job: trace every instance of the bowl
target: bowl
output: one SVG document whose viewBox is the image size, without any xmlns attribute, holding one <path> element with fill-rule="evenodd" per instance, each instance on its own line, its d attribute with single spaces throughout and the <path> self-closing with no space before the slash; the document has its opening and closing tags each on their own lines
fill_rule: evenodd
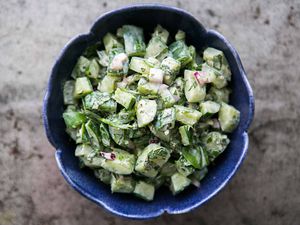
<svg viewBox="0 0 300 225">
<path fill-rule="evenodd" d="M 222 35 L 215 31 L 206 29 L 192 15 L 181 9 L 157 4 L 143 4 L 141 5 L 134 5 L 111 11 L 99 17 L 87 34 L 81 34 L 74 38 L 63 48 L 52 69 L 43 104 L 43 120 L 47 136 L 50 142 L 56 150 L 55 155 L 59 169 L 68 183 L 82 195 L 111 212 L 118 215 L 130 218 L 143 219 L 156 217 L 164 213 L 175 214 L 185 213 L 202 205 L 218 193 L 228 182 L 236 172 L 245 157 L 248 146 L 248 136 L 247 131 L 254 115 L 254 97 L 245 72 L 237 52 L 234 48 Z M 237 129 L 230 135 L 231 143 L 210 169 L 208 174 L 202 182 L 200 188 L 193 187 L 174 197 L 169 190 L 162 188 L 157 191 L 153 202 L 148 202 L 138 199 L 131 195 L 121 194 L 111 194 L 110 188 L 98 181 L 90 171 L 79 169 L 78 160 L 74 155 L 75 143 L 70 140 L 65 130 L 65 126 L 62 116 L 64 110 L 63 97 L 63 83 L 70 78 L 71 72 L 78 58 L 83 52 L 86 47 L 97 42 L 108 32 L 114 32 L 124 24 L 131 24 L 143 27 L 146 37 L 151 33 L 156 25 L 161 23 L 173 36 L 179 28 L 187 33 L 187 44 L 193 44 L 198 50 L 208 46 L 223 50 L 232 71 L 232 80 L 231 85 L 232 91 L 230 103 L 240 111 L 241 119 Z"/>
</svg>

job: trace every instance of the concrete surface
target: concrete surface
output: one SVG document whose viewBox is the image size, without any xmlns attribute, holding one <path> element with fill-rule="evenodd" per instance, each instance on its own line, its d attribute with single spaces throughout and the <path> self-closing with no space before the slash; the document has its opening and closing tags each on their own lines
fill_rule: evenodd
<svg viewBox="0 0 300 225">
<path fill-rule="evenodd" d="M 79 0 L 58 1 L 0 0 L 0 7 L 0 173 L 0 225 L 83 225 L 99 224 L 103 225 L 150 224 L 187 224 L 191 225 L 236 224 L 253 225 L 251 224 L 295 225 L 300 223 L 300 140 L 299 136 L 300 120 L 300 65 L 300 1 L 238 1 L 232 0 L 220 1 L 214 0 L 202 2 L 194 0 L 184 1 L 171 1 L 163 0 L 159 2 L 180 7 L 193 13 L 205 26 L 216 29 L 225 35 L 233 44 L 239 52 L 256 97 L 256 116 L 250 131 L 250 146 L 249 153 L 240 171 L 223 191 L 203 207 L 187 214 L 174 216 L 166 215 L 152 221 L 132 221 L 113 216 L 82 197 L 68 186 L 58 171 L 54 158 L 54 150 L 47 141 L 42 124 L 41 115 L 42 98 L 50 69 L 60 50 L 69 39 L 79 33 L 86 32 L 95 18 L 107 11 L 133 2 L 129 1 L 83 1 Z"/>
</svg>

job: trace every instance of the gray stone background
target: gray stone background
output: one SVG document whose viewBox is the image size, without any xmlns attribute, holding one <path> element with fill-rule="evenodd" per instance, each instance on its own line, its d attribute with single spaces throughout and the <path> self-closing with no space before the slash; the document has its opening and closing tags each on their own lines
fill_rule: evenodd
<svg viewBox="0 0 300 225">
<path fill-rule="evenodd" d="M 300 1 L 246 1 L 224 0 L 198 1 L 194 0 L 182 1 L 161 0 L 160 3 L 177 6 L 191 12 L 207 27 L 216 29 L 227 37 L 239 52 L 256 98 L 256 115 L 250 131 L 250 145 L 247 157 L 238 173 L 222 192 L 202 207 L 187 214 L 179 215 L 166 215 L 150 221 L 134 221 L 114 216 L 85 199 L 68 186 L 58 171 L 54 157 L 54 150 L 45 137 L 41 116 L 42 100 L 49 73 L 55 59 L 66 42 L 78 33 L 87 32 L 93 21 L 102 13 L 135 2 L 118 0 L 114 1 L 100 0 L 86 1 L 78 0 L 72 1 L 0 0 L 0 168 L 0 225 L 89 225 L 93 224 L 110 225 L 165 224 L 188 225 L 239 224 L 250 225 L 254 224 L 291 225 L 300 224 L 300 142 L 299 134 L 300 122 L 300 11 Z"/>
</svg>

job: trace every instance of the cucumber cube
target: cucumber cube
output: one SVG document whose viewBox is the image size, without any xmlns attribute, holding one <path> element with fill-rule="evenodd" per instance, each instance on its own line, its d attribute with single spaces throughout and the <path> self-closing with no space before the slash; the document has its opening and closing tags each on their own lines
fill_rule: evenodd
<svg viewBox="0 0 300 225">
<path fill-rule="evenodd" d="M 206 93 L 206 86 L 204 85 L 200 85 L 196 79 L 195 75 L 196 71 L 186 70 L 184 72 L 184 77 L 185 83 L 184 90 L 185 96 L 188 102 L 194 103 L 196 102 L 200 102 L 205 99 Z"/>
<path fill-rule="evenodd" d="M 112 176 L 110 172 L 104 169 L 98 169 L 94 170 L 94 175 L 104 183 L 108 185 L 112 182 L 111 181 Z"/>
<path fill-rule="evenodd" d="M 220 108 L 220 104 L 217 103 L 212 101 L 205 101 L 200 104 L 200 111 L 204 117 L 205 116 L 208 117 L 218 112 Z"/>
<path fill-rule="evenodd" d="M 228 103 L 229 101 L 229 96 L 231 92 L 230 89 L 226 88 L 218 89 L 214 87 L 211 87 L 208 92 L 207 96 L 206 97 L 207 100 L 211 100 L 219 103 L 223 102 Z"/>
<path fill-rule="evenodd" d="M 141 28 L 131 25 L 124 25 L 122 28 L 124 41 L 126 54 L 129 56 L 142 56 L 145 54 L 146 46 L 144 42 L 143 28 L 142 30 Z"/>
<path fill-rule="evenodd" d="M 148 45 L 146 49 L 145 59 L 146 58 L 153 57 L 159 60 L 161 60 L 167 56 L 168 52 L 168 47 L 161 39 L 161 37 L 157 36 L 155 36 L 150 40 Z"/>
<path fill-rule="evenodd" d="M 106 52 L 109 52 L 111 49 L 116 48 L 123 48 L 123 44 L 119 42 L 116 36 L 110 33 L 108 33 L 104 36 L 103 41 L 103 42 Z"/>
<path fill-rule="evenodd" d="M 97 51 L 97 54 L 99 58 L 98 61 L 101 66 L 106 67 L 108 66 L 109 62 L 109 58 L 107 53 L 105 53 L 107 52 L 103 50 L 101 51 Z"/>
<path fill-rule="evenodd" d="M 179 40 L 177 41 L 172 43 L 169 47 L 169 51 L 173 58 L 179 61 L 180 62 L 182 67 L 186 65 L 193 60 L 188 47 L 183 40 Z"/>
<path fill-rule="evenodd" d="M 141 99 L 137 104 L 137 114 L 136 112 L 138 127 L 143 127 L 147 125 L 153 121 L 155 117 L 157 110 L 157 104 L 155 100 Z"/>
<path fill-rule="evenodd" d="M 102 92 L 113 93 L 116 88 L 116 84 L 119 80 L 120 82 L 120 77 L 114 76 L 106 75 L 100 82 L 97 88 L 100 92 Z"/>
<path fill-rule="evenodd" d="M 184 31 L 180 30 L 179 29 L 175 36 L 175 40 L 177 41 L 181 40 L 185 40 L 186 35 Z"/>
<path fill-rule="evenodd" d="M 135 155 L 131 154 L 124 150 L 114 148 L 112 152 L 110 153 L 114 154 L 115 158 L 112 160 L 104 159 L 101 164 L 101 167 L 111 172 L 122 175 L 127 175 L 131 174 L 134 170 L 135 162 L 136 160 Z"/>
<path fill-rule="evenodd" d="M 136 196 L 143 199 L 147 201 L 149 201 L 153 200 L 155 191 L 155 189 L 154 185 L 141 181 L 138 181 L 136 184 L 135 188 L 133 192 Z"/>
<path fill-rule="evenodd" d="M 76 104 L 76 102 L 73 95 L 75 87 L 75 81 L 71 80 L 67 81 L 66 81 L 64 85 L 63 91 L 64 103 L 66 105 L 72 105 Z"/>
<path fill-rule="evenodd" d="M 178 100 L 175 96 L 175 95 L 171 93 L 171 88 L 169 89 L 165 88 L 167 89 L 160 89 L 159 92 L 163 105 L 163 107 L 168 108 L 168 107 L 172 107 Z"/>
<path fill-rule="evenodd" d="M 171 176 L 171 180 L 170 189 L 172 191 L 173 195 L 175 195 L 182 191 L 187 187 L 190 185 L 191 181 L 190 179 L 179 173 L 175 173 L 175 174 Z"/>
<path fill-rule="evenodd" d="M 86 121 L 86 116 L 80 112 L 73 110 L 67 109 L 63 114 L 63 118 L 65 123 L 68 129 L 69 128 L 76 128 L 78 127 Z"/>
<path fill-rule="evenodd" d="M 157 25 L 152 35 L 152 37 L 156 37 L 156 36 L 160 37 L 163 42 L 166 43 L 167 43 L 169 35 L 169 32 L 160 25 Z"/>
<path fill-rule="evenodd" d="M 137 89 L 140 94 L 145 95 L 157 95 L 160 89 L 161 85 L 162 84 L 149 82 L 146 79 L 142 78 L 141 78 L 138 83 L 138 85 Z"/>
<path fill-rule="evenodd" d="M 209 47 L 204 50 L 203 55 L 204 60 L 208 63 L 207 64 L 219 70 L 221 69 L 222 65 L 223 58 L 225 58 L 225 57 L 222 51 L 218 50 L 214 48 Z"/>
<path fill-rule="evenodd" d="M 164 59 L 161 64 L 160 67 L 165 73 L 164 79 L 164 83 L 169 84 L 169 85 L 174 81 L 176 77 L 179 73 L 181 66 L 181 62 L 171 57 L 168 57 Z"/>
<path fill-rule="evenodd" d="M 209 133 L 205 135 L 201 138 L 201 142 L 202 142 L 207 153 L 210 161 L 212 161 L 225 150 L 230 141 L 226 135 L 219 132 L 209 132 Z"/>
<path fill-rule="evenodd" d="M 74 97 L 78 99 L 79 98 L 81 98 L 90 93 L 94 90 L 93 89 L 92 85 L 90 81 L 87 77 L 80 77 L 76 79 L 74 91 Z"/>
<path fill-rule="evenodd" d="M 82 145 L 77 145 L 76 149 L 75 150 L 75 156 L 79 157 L 80 156 L 89 156 L 87 155 L 93 151 L 93 150 L 91 146 L 86 144 L 80 144 Z"/>
<path fill-rule="evenodd" d="M 131 108 L 134 104 L 136 99 L 134 95 L 128 92 L 124 91 L 119 88 L 115 91 L 114 97 L 113 97 L 116 101 L 118 103 L 127 109 Z"/>
<path fill-rule="evenodd" d="M 131 193 L 134 191 L 135 187 L 135 183 L 134 179 L 130 176 L 114 175 L 112 175 L 111 182 L 111 192 L 114 193 Z"/>
<path fill-rule="evenodd" d="M 221 88 L 225 87 L 227 85 L 227 81 L 226 77 L 222 75 L 221 71 L 220 71 L 216 69 L 211 67 L 205 63 L 202 66 L 202 70 L 207 78 L 208 82 L 211 82 L 215 87 L 220 89 Z"/>
<path fill-rule="evenodd" d="M 240 120 L 240 112 L 232 106 L 229 105 L 225 103 L 222 103 L 221 106 L 219 113 L 219 120 L 221 127 L 222 131 L 229 133 L 235 131 L 233 130 L 237 127 Z"/>
<path fill-rule="evenodd" d="M 192 126 L 199 121 L 200 118 L 202 114 L 198 111 L 194 109 L 178 105 L 173 106 L 175 107 L 176 116 L 176 120 L 184 124 Z"/>
<path fill-rule="evenodd" d="M 136 163 L 135 170 L 136 171 L 143 175 L 147 177 L 154 178 L 158 173 L 160 168 L 167 162 L 170 157 L 170 151 L 167 149 L 157 144 L 150 144 L 145 148 L 139 156 Z"/>
<path fill-rule="evenodd" d="M 161 84 L 163 82 L 164 72 L 163 70 L 156 68 L 151 68 L 149 72 L 149 80 L 150 82 L 159 83 Z"/>
<path fill-rule="evenodd" d="M 149 74 L 150 70 L 150 66 L 147 64 L 145 59 L 144 58 L 136 57 L 132 57 L 129 65 L 129 69 L 130 69 L 138 73 L 143 74 Z"/>
</svg>

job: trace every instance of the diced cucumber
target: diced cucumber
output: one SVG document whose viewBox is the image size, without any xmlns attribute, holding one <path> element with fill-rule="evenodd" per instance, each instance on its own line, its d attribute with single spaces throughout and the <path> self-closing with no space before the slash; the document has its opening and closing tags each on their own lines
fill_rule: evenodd
<svg viewBox="0 0 300 225">
<path fill-rule="evenodd" d="M 178 172 L 185 176 L 188 176 L 192 174 L 195 170 L 195 169 L 189 161 L 187 160 L 182 156 L 181 155 L 179 159 L 175 161 L 176 168 Z"/>
<path fill-rule="evenodd" d="M 156 68 L 151 68 L 149 72 L 149 80 L 150 82 L 159 83 L 161 84 L 163 82 L 164 72 L 163 70 Z"/>
<path fill-rule="evenodd" d="M 184 124 L 192 126 L 193 125 L 198 122 L 202 114 L 198 111 L 197 110 L 182 106 L 178 105 L 175 105 L 176 115 L 176 120 Z"/>
<path fill-rule="evenodd" d="M 192 145 L 191 144 L 192 140 L 191 139 L 192 137 L 190 129 L 191 129 L 191 126 L 187 125 L 184 125 L 179 127 L 179 132 L 181 136 L 181 141 L 184 146 Z"/>
<path fill-rule="evenodd" d="M 182 191 L 187 187 L 190 185 L 191 181 L 190 179 L 186 177 L 179 173 L 175 173 L 175 174 L 171 176 L 171 180 L 170 189 L 172 191 L 173 195 L 175 195 Z"/>
<path fill-rule="evenodd" d="M 185 85 L 184 88 L 185 96 L 188 102 L 194 103 L 195 102 L 200 102 L 205 99 L 206 91 L 206 86 L 204 85 L 200 85 L 197 80 L 194 74 L 196 73 L 196 71 L 186 70 L 185 69 L 184 74 Z"/>
<path fill-rule="evenodd" d="M 209 162 L 209 160 L 207 152 L 199 145 L 197 146 L 189 146 L 182 149 L 182 154 L 187 161 L 195 168 L 200 169 L 206 166 L 208 166 Z"/>
<path fill-rule="evenodd" d="M 160 171 L 160 175 L 168 177 L 172 176 L 173 174 L 177 172 L 176 166 L 175 164 L 170 162 L 166 162 L 162 167 Z"/>
<path fill-rule="evenodd" d="M 119 38 L 123 38 L 123 31 L 122 27 L 121 27 L 117 29 L 116 36 Z"/>
<path fill-rule="evenodd" d="M 167 142 L 170 142 L 171 132 L 167 131 L 168 132 L 162 131 L 157 129 L 154 125 L 150 124 L 149 127 L 150 130 L 152 134 L 159 138 L 160 139 Z"/>
<path fill-rule="evenodd" d="M 104 160 L 104 158 L 100 157 L 94 157 L 89 159 L 86 157 L 80 157 L 80 158 L 84 164 L 84 165 L 93 169 L 100 168 L 101 168 L 102 164 Z"/>
<path fill-rule="evenodd" d="M 119 149 L 114 148 L 112 152 L 111 153 L 115 155 L 115 156 L 114 160 L 112 160 L 104 159 L 101 165 L 103 168 L 111 172 L 122 175 L 128 175 L 132 173 L 134 169 L 135 163 L 136 160 L 135 155 L 131 154 L 126 151 Z"/>
<path fill-rule="evenodd" d="M 151 57 L 150 57 L 146 59 L 145 62 L 150 68 L 159 68 L 161 63 L 158 59 Z"/>
<path fill-rule="evenodd" d="M 108 93 L 104 93 L 97 91 L 95 91 L 85 96 L 84 101 L 84 105 L 85 109 L 92 110 L 100 110 L 102 105 L 102 104 L 111 99 L 111 97 Z"/>
<path fill-rule="evenodd" d="M 143 127 L 147 125 L 153 121 L 156 115 L 157 109 L 157 104 L 155 100 L 141 99 L 137 104 L 137 114 L 136 112 L 138 127 Z"/>
<path fill-rule="evenodd" d="M 208 63 L 207 64 L 219 70 L 221 69 L 222 65 L 223 58 L 225 58 L 225 57 L 222 51 L 218 50 L 214 48 L 209 47 L 204 50 L 203 55 L 204 60 Z"/>
<path fill-rule="evenodd" d="M 189 50 L 192 57 L 192 61 L 186 66 L 187 69 L 194 70 L 200 70 L 201 68 L 201 64 L 203 63 L 200 57 L 196 52 L 196 48 L 192 45 L 190 47 L 189 45 Z"/>
<path fill-rule="evenodd" d="M 69 127 L 66 128 L 66 133 L 70 136 L 72 140 L 76 141 L 77 144 L 77 137 L 78 129 Z"/>
<path fill-rule="evenodd" d="M 240 120 L 240 112 L 232 106 L 229 105 L 225 103 L 222 103 L 219 112 L 219 120 L 221 127 L 222 131 L 227 132 L 233 132 L 236 127 L 237 127 Z"/>
<path fill-rule="evenodd" d="M 158 115 L 155 124 L 156 129 L 163 131 L 174 128 L 175 124 L 175 109 L 173 108 L 167 108 L 158 113 Z"/>
<path fill-rule="evenodd" d="M 86 121 L 86 116 L 82 113 L 75 110 L 68 110 L 67 108 L 63 114 L 63 118 L 65 123 L 68 128 L 76 128 L 80 126 L 80 125 Z"/>
<path fill-rule="evenodd" d="M 76 102 L 73 95 L 75 87 L 75 81 L 71 80 L 67 81 L 66 81 L 64 85 L 63 91 L 64 103 L 66 105 L 72 105 L 76 104 Z"/>
<path fill-rule="evenodd" d="M 230 141 L 227 136 L 218 132 L 209 132 L 209 133 L 203 136 L 201 140 L 208 155 L 210 161 L 212 161 L 225 150 L 228 145 Z"/>
<path fill-rule="evenodd" d="M 189 50 L 188 46 L 186 45 L 184 41 L 180 40 L 178 41 L 176 41 L 169 46 L 169 50 L 172 57 L 173 58 L 177 60 L 181 63 L 181 67 L 183 67 L 187 64 L 192 61 L 192 57 Z"/>
<path fill-rule="evenodd" d="M 160 168 L 167 162 L 170 157 L 170 151 L 167 149 L 157 144 L 151 144 L 146 147 L 138 157 L 136 162 L 135 171 L 147 177 L 154 178 L 158 173 Z"/>
<path fill-rule="evenodd" d="M 143 31 L 141 28 L 131 25 L 124 25 L 122 28 L 124 41 L 126 54 L 129 56 L 142 56 L 145 54 L 146 46 L 144 42 L 144 38 Z"/>
<path fill-rule="evenodd" d="M 185 40 L 186 35 L 184 31 L 180 30 L 179 29 L 175 36 L 175 40 L 177 41 L 181 40 Z"/>
<path fill-rule="evenodd" d="M 135 188 L 133 192 L 136 196 L 143 199 L 147 201 L 149 201 L 153 200 L 155 191 L 155 189 L 154 185 L 141 181 L 138 181 L 135 186 Z"/>
<path fill-rule="evenodd" d="M 182 104 L 185 102 L 184 89 L 184 79 L 181 77 L 180 77 L 176 78 L 176 79 L 172 85 L 169 89 L 171 93 L 176 99 L 177 104 L 181 105 Z"/>
<path fill-rule="evenodd" d="M 110 33 L 108 33 L 104 36 L 103 41 L 103 42 L 106 52 L 109 52 L 111 49 L 116 48 L 123 48 L 123 44 L 119 42 L 116 36 Z"/>
<path fill-rule="evenodd" d="M 217 49 L 213 48 L 207 48 L 203 53 L 203 57 L 206 62 L 209 66 L 213 67 L 218 70 L 225 78 L 226 80 L 230 81 L 231 79 L 231 72 L 226 58 L 223 52 Z"/>
<path fill-rule="evenodd" d="M 94 110 L 112 113 L 116 112 L 117 107 L 117 103 L 111 98 L 110 94 L 103 92 L 95 91 L 90 94 L 86 96 L 85 97 L 83 102 L 84 108 L 90 110 Z"/>
<path fill-rule="evenodd" d="M 161 85 L 162 84 L 149 82 L 145 79 L 141 78 L 138 83 L 138 85 L 137 89 L 140 94 L 145 95 L 157 95 L 160 89 Z"/>
<path fill-rule="evenodd" d="M 218 112 L 220 108 L 220 104 L 217 103 L 212 101 L 206 101 L 201 103 L 200 104 L 200 111 L 202 114 L 202 116 L 208 117 Z"/>
<path fill-rule="evenodd" d="M 80 56 L 72 72 L 71 77 L 73 77 L 75 80 L 78 76 L 79 77 L 85 76 L 85 74 L 89 67 L 90 63 L 90 62 L 86 57 L 82 56 Z"/>
<path fill-rule="evenodd" d="M 124 49 L 122 48 L 114 48 L 109 51 L 109 64 L 107 68 L 107 73 L 108 75 L 117 76 L 122 76 L 127 74 L 128 72 L 128 65 L 129 61 L 128 56 L 124 53 Z"/>
<path fill-rule="evenodd" d="M 178 100 L 178 98 L 177 98 L 171 93 L 170 89 L 165 88 L 161 88 L 159 91 L 159 94 L 163 103 L 163 107 L 168 108 L 168 107 L 172 107 Z"/>
<path fill-rule="evenodd" d="M 93 151 L 92 147 L 90 145 L 86 144 L 80 144 L 82 145 L 77 145 L 76 149 L 75 150 L 75 156 L 86 156 Z"/>
<path fill-rule="evenodd" d="M 90 81 L 87 77 L 78 77 L 80 78 L 76 78 L 75 86 L 74 91 L 74 97 L 78 99 L 79 98 L 81 98 L 90 93 L 93 91 L 93 88 Z"/>
<path fill-rule="evenodd" d="M 111 192 L 114 193 L 131 193 L 134 191 L 135 187 L 135 183 L 134 179 L 130 176 L 114 175 L 112 175 L 111 182 Z"/>
<path fill-rule="evenodd" d="M 130 61 L 129 68 L 130 69 L 138 73 L 143 74 L 149 74 L 150 70 L 150 66 L 147 64 L 145 59 L 144 58 L 136 57 L 132 57 Z"/>
<path fill-rule="evenodd" d="M 114 97 L 113 97 L 116 101 L 118 103 L 127 109 L 131 108 L 134 104 L 136 99 L 134 95 L 126 91 L 122 90 L 119 87 L 115 92 Z"/>
<path fill-rule="evenodd" d="M 102 92 L 113 93 L 116 88 L 116 84 L 119 80 L 120 82 L 120 77 L 114 76 L 106 75 L 100 82 L 97 88 L 98 90 Z"/>
<path fill-rule="evenodd" d="M 157 25 L 152 35 L 152 37 L 156 37 L 156 36 L 160 37 L 162 41 L 166 44 L 168 40 L 169 34 L 169 32 L 160 25 Z"/>
<path fill-rule="evenodd" d="M 145 182 L 154 185 L 155 189 L 156 190 L 160 188 L 164 183 L 165 181 L 166 183 L 167 177 L 163 176 L 160 174 L 154 178 L 148 178 L 144 179 Z"/>
<path fill-rule="evenodd" d="M 222 75 L 221 71 L 216 70 L 216 69 L 211 67 L 205 63 L 202 66 L 202 72 L 204 73 L 208 80 L 209 83 L 210 81 L 213 85 L 214 86 L 219 89 L 225 87 L 227 84 L 227 79 Z"/>
<path fill-rule="evenodd" d="M 108 66 L 109 62 L 109 58 L 107 53 L 105 52 L 107 51 L 102 50 L 101 51 L 97 51 L 97 54 L 99 58 L 98 61 L 101 66 L 106 67 Z"/>
<path fill-rule="evenodd" d="M 219 103 L 223 102 L 228 103 L 229 101 L 229 96 L 231 92 L 231 90 L 225 87 L 226 88 L 218 89 L 214 87 L 211 87 L 208 92 L 206 99 L 209 100 L 211 100 Z"/>
<path fill-rule="evenodd" d="M 97 79 L 99 76 L 100 71 L 100 67 L 96 59 L 97 58 L 93 58 L 90 62 L 88 69 L 85 74 L 88 77 L 92 79 Z"/>
<path fill-rule="evenodd" d="M 175 79 L 176 77 L 179 73 L 181 66 L 181 62 L 171 57 L 166 57 L 161 63 L 160 67 L 165 73 L 164 77 L 164 81 L 165 83 L 170 85 Z"/>
<path fill-rule="evenodd" d="M 111 137 L 114 141 L 117 144 L 122 147 L 133 149 L 134 147 L 133 143 L 132 142 L 129 138 L 129 134 L 128 134 L 127 130 L 126 130 L 111 126 L 109 126 L 109 132 Z"/>
<path fill-rule="evenodd" d="M 111 172 L 108 171 L 104 169 L 95 169 L 94 171 L 94 175 L 104 183 L 108 185 L 111 183 L 111 179 L 112 177 Z"/>
<path fill-rule="evenodd" d="M 159 60 L 162 60 L 167 56 L 168 52 L 168 47 L 161 39 L 161 37 L 157 36 L 155 36 L 150 40 L 146 49 L 145 59 L 146 58 L 152 57 L 155 58 Z"/>
</svg>

